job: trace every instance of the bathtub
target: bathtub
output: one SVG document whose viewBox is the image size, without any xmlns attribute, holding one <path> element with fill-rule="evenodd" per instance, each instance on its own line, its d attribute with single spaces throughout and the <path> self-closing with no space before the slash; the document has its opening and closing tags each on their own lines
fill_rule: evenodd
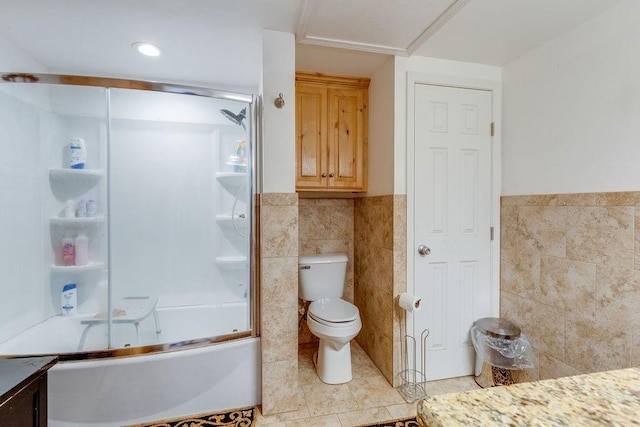
<svg viewBox="0 0 640 427">
<path fill-rule="evenodd" d="M 188 343 L 183 341 L 228 334 L 249 329 L 245 302 L 222 305 L 163 308 L 158 309 L 159 322 L 162 330 L 162 342 L 181 344 L 164 346 L 165 352 L 134 355 L 137 351 L 135 346 L 128 348 L 130 356 L 61 362 L 49 370 L 48 397 L 48 411 L 49 425 L 53 427 L 111 427 L 258 404 L 261 396 L 260 353 L 260 339 L 248 337 L 219 343 Z M 81 317 L 67 318 L 56 316 L 32 328 L 0 345 L 0 355 L 20 354 L 67 353 L 75 351 L 84 327 L 79 326 Z M 120 336 L 127 342 L 133 335 L 131 325 L 118 325 L 125 328 Z"/>
<path fill-rule="evenodd" d="M 258 338 L 249 338 L 195 348 L 141 356 L 76 362 L 65 362 L 55 365 L 49 372 L 48 397 L 49 427 L 111 427 L 258 404 L 260 400 L 261 379 L 260 370 L 260 343 Z"/>
</svg>

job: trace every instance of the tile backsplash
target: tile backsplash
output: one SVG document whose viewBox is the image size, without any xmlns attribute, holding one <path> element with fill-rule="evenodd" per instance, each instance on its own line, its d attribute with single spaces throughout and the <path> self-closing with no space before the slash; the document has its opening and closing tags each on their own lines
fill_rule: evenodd
<svg viewBox="0 0 640 427">
<path fill-rule="evenodd" d="M 536 351 L 540 379 L 629 367 L 640 365 L 640 334 L 637 330 L 640 320 L 640 208 L 640 192 L 594 193 L 530 196 L 503 196 L 501 202 L 501 316 L 513 320 L 529 337 Z"/>
</svg>

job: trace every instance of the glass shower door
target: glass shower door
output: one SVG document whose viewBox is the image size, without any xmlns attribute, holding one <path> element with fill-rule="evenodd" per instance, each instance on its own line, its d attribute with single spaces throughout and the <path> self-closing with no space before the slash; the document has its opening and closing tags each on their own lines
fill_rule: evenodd
<svg viewBox="0 0 640 427">
<path fill-rule="evenodd" d="M 248 120 L 249 103 L 189 95 L 110 88 L 109 151 L 109 247 L 112 321 L 111 346 L 115 348 L 196 340 L 250 329 L 249 313 L 251 199 Z"/>
</svg>

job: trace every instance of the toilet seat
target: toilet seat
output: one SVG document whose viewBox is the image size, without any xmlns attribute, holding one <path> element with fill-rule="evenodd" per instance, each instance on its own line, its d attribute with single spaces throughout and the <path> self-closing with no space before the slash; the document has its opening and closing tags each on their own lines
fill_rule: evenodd
<svg viewBox="0 0 640 427">
<path fill-rule="evenodd" d="M 322 298 L 311 303 L 308 309 L 308 315 L 316 321 L 322 324 L 329 326 L 342 327 L 347 326 L 355 322 L 359 317 L 359 311 L 356 306 L 348 302 L 338 298 Z"/>
</svg>

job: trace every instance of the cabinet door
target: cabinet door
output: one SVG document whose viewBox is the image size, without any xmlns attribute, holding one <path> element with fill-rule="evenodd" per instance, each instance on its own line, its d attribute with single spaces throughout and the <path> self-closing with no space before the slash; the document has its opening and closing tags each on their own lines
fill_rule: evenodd
<svg viewBox="0 0 640 427">
<path fill-rule="evenodd" d="M 366 179 L 367 175 L 365 170 L 367 146 L 367 104 L 366 90 L 356 89 L 329 89 L 328 95 L 329 111 L 329 188 L 336 189 L 348 189 L 354 191 L 366 191 Z"/>
<path fill-rule="evenodd" d="M 310 85 L 296 84 L 296 188 L 301 189 L 326 189 L 328 180 L 327 151 L 327 88 Z"/>
<path fill-rule="evenodd" d="M 7 427 L 22 427 L 26 426 L 43 427 L 47 427 L 47 374 L 45 373 L 32 381 L 19 391 L 4 402 L 0 404 L 0 426 Z"/>
</svg>

